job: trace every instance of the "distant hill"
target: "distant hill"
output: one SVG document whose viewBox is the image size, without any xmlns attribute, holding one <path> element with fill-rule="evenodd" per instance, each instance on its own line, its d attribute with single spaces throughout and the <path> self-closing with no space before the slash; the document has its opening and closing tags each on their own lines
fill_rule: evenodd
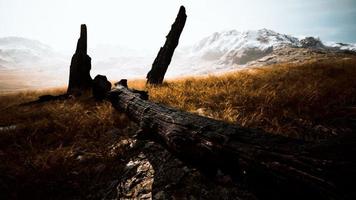
<svg viewBox="0 0 356 200">
<path fill-rule="evenodd" d="M 58 53 L 49 46 L 38 41 L 26 38 L 16 37 L 5 37 L 0 39 L 0 67 L 1 73 L 0 77 L 1 91 L 31 88 L 39 88 L 61 86 L 66 84 L 68 75 L 70 60 L 64 56 Z"/>
<path fill-rule="evenodd" d="M 212 35 L 203 39 L 191 48 L 191 54 L 196 55 L 200 57 L 205 60 L 214 60 L 219 62 L 217 63 L 229 63 L 243 65 L 247 63 L 270 53 L 275 48 L 285 45 L 296 46 L 301 45 L 298 39 L 294 37 L 282 34 L 277 33 L 273 31 L 265 29 L 254 31 L 249 31 L 241 32 L 234 30 L 212 34 Z"/>
<path fill-rule="evenodd" d="M 173 60 L 173 67 L 177 66 L 186 73 L 204 74 L 255 66 L 274 64 L 284 62 L 297 62 L 317 58 L 317 57 L 334 56 L 341 53 L 349 53 L 356 50 L 356 45 L 352 44 L 332 43 L 324 43 L 317 38 L 312 37 L 308 37 L 301 39 L 289 35 L 278 33 L 274 31 L 266 29 L 255 30 L 242 32 L 235 30 L 216 32 L 193 45 L 180 51 L 177 56 L 178 59 Z"/>
<path fill-rule="evenodd" d="M 201 75 L 216 73 L 222 73 L 228 71 L 242 69 L 248 67 L 268 65 L 279 63 L 298 63 L 310 60 L 332 58 L 344 58 L 356 51 L 356 44 L 351 44 L 323 42 L 314 37 L 307 37 L 303 39 L 266 29 L 243 31 L 232 30 L 214 33 L 190 46 L 183 46 L 179 45 L 173 57 L 172 62 L 167 71 L 166 78 Z M 0 70 L 11 73 L 11 81 L 16 81 L 16 77 L 20 77 L 25 82 L 34 87 L 65 85 L 68 79 L 70 61 L 72 54 L 63 55 L 57 52 L 49 46 L 38 41 L 19 37 L 6 37 L 0 39 Z M 132 49 L 118 45 L 111 44 L 109 45 L 100 45 L 92 47 L 88 47 L 88 52 L 92 59 L 92 69 L 91 73 L 93 77 L 98 74 L 104 74 L 111 80 L 117 80 L 122 78 L 135 79 L 144 79 L 151 66 L 154 59 L 157 54 L 154 50 L 150 52 Z M 49 79 L 51 81 L 44 82 L 41 77 Z M 8 79 L 6 74 L 3 72 L 2 77 Z M 5 84 L 6 80 L 0 80 L 1 84 Z M 164 43 L 156 45 L 158 49 Z M 18 76 L 20 72 L 22 76 Z"/>
<path fill-rule="evenodd" d="M 0 65 L 7 68 L 11 69 L 18 68 L 29 68 L 36 67 L 38 68 L 44 66 L 52 66 L 59 60 L 59 55 L 49 46 L 38 41 L 25 38 L 17 37 L 6 37 L 4 38 L 0 38 Z"/>
</svg>

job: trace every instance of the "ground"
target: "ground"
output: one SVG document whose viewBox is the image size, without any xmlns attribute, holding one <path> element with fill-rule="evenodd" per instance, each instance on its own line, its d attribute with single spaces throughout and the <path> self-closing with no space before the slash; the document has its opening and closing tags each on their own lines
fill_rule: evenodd
<svg viewBox="0 0 356 200">
<path fill-rule="evenodd" d="M 230 182 L 228 175 L 220 174 L 212 177 L 202 173 L 197 169 L 182 162 L 156 143 L 144 140 L 137 140 L 134 136 L 138 128 L 123 114 L 113 109 L 108 101 L 99 102 L 87 97 L 76 98 L 39 104 L 25 105 L 20 104 L 34 100 L 42 94 L 59 94 L 65 92 L 65 87 L 44 91 L 31 91 L 2 95 L 0 99 L 0 195 L 1 199 L 22 199 L 27 198 L 44 199 L 106 199 L 119 198 L 192 199 L 201 197 L 205 199 L 252 199 L 256 198 L 244 184 Z M 148 90 L 152 101 L 187 111 L 232 123 L 237 123 L 247 127 L 262 129 L 271 134 L 277 134 L 319 144 L 332 141 L 345 141 L 341 138 L 351 138 L 343 151 L 355 151 L 347 148 L 353 145 L 356 122 L 356 58 L 343 59 L 318 61 L 299 64 L 284 64 L 250 69 L 217 76 L 171 80 L 159 87 L 145 86 L 144 81 L 137 80 L 129 82 L 129 86 L 134 88 Z"/>
</svg>

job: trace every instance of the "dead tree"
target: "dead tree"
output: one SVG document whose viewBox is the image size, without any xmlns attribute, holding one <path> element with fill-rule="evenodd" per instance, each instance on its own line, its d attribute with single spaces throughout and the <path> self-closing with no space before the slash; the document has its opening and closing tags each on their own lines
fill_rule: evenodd
<svg viewBox="0 0 356 200">
<path fill-rule="evenodd" d="M 183 30 L 186 20 L 187 17 L 184 6 L 181 6 L 178 14 L 174 23 L 173 24 L 169 33 L 166 37 L 166 41 L 163 47 L 160 48 L 159 52 L 152 65 L 152 69 L 148 72 L 147 77 L 147 83 L 152 84 L 162 84 L 165 74 L 170 63 L 175 49 L 178 45 L 180 36 Z"/>
<path fill-rule="evenodd" d="M 220 121 L 196 115 L 151 102 L 143 99 L 141 94 L 128 89 L 125 81 L 120 81 L 109 94 L 109 99 L 115 108 L 127 114 L 130 119 L 139 124 L 140 128 L 139 135 L 153 139 L 164 146 L 181 159 L 201 167 L 201 169 L 209 169 L 213 172 L 220 170 L 230 175 L 236 180 L 246 183 L 247 187 L 262 199 L 276 198 L 281 199 L 343 199 L 347 197 L 342 190 L 344 183 L 340 183 L 335 177 L 342 176 L 342 171 L 351 168 L 335 161 L 319 159 L 305 151 L 300 141 L 270 134 L 257 130 L 245 128 Z"/>
<path fill-rule="evenodd" d="M 69 83 L 67 91 L 68 94 L 79 95 L 86 92 L 91 91 L 92 87 L 92 79 L 90 75 L 91 65 L 91 59 L 87 54 L 87 29 L 85 24 L 81 24 L 80 34 L 80 38 L 78 39 L 77 46 L 75 53 L 72 58 L 71 62 L 70 69 Z"/>
</svg>

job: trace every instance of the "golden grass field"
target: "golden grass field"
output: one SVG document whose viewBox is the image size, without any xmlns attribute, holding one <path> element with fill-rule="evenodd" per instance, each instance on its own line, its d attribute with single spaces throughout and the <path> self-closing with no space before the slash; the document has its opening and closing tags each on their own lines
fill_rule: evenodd
<svg viewBox="0 0 356 200">
<path fill-rule="evenodd" d="M 327 137 L 347 131 L 351 131 L 347 125 L 343 124 L 347 118 L 356 115 L 356 59 L 328 61 L 298 65 L 287 64 L 241 71 L 220 76 L 211 76 L 207 78 L 191 78 L 169 82 L 162 87 L 147 87 L 152 100 L 184 110 L 201 114 L 217 119 L 249 127 L 260 128 L 268 132 L 309 140 L 313 140 Z"/>
<path fill-rule="evenodd" d="M 97 102 L 89 98 L 71 99 L 27 106 L 18 106 L 19 104 L 35 100 L 39 96 L 45 94 L 60 94 L 65 92 L 65 87 L 51 90 L 41 91 L 30 91 L 0 96 L 0 193 L 9 195 L 5 197 L 17 198 L 30 193 L 40 198 L 44 195 L 58 195 L 63 198 L 70 197 L 83 197 L 86 193 L 102 186 L 106 179 L 119 173 L 123 163 L 118 158 L 126 156 L 125 149 L 118 149 L 113 153 L 109 147 L 117 140 L 125 140 L 138 128 L 122 114 L 113 109 L 109 102 Z M 171 80 L 158 87 L 145 86 L 145 81 L 135 80 L 129 81 L 129 87 L 148 90 L 151 100 L 180 109 L 232 123 L 237 123 L 243 126 L 262 129 L 272 134 L 277 134 L 311 141 L 315 141 L 355 132 L 356 104 L 356 59 L 352 58 L 300 64 L 285 64 L 244 70 L 217 76 Z M 114 140 L 110 132 L 113 128 L 119 131 L 119 136 Z M 104 167 L 106 174 L 99 177 L 98 174 Z M 78 156 L 86 157 L 85 161 L 81 161 Z"/>
</svg>

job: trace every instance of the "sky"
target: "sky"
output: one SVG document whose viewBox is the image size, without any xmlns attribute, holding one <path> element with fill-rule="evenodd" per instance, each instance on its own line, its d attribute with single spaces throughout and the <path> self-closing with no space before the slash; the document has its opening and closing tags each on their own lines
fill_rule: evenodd
<svg viewBox="0 0 356 200">
<path fill-rule="evenodd" d="M 267 28 L 282 33 L 298 36 L 316 36 L 325 41 L 356 43 L 356 0 L 149 0 L 20 0 L 0 0 L 0 37 L 13 36 L 19 36 L 38 40 L 59 51 L 73 51 L 77 40 L 79 36 L 80 24 L 85 23 L 88 28 L 88 48 L 103 44 L 118 45 L 143 50 L 150 49 L 156 51 L 163 45 L 165 38 L 177 14 L 180 5 L 185 5 L 188 17 L 186 25 L 180 40 L 182 45 L 188 45 L 198 41 L 204 37 L 218 31 L 235 29 L 240 31 Z"/>
</svg>

